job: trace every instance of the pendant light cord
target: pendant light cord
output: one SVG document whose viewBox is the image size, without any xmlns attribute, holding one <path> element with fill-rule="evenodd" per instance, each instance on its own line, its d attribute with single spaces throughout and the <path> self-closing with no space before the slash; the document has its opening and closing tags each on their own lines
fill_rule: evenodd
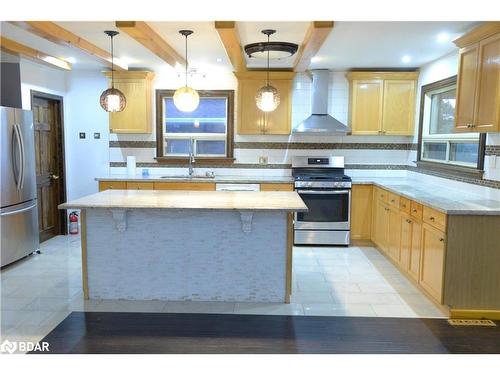
<svg viewBox="0 0 500 375">
<path fill-rule="evenodd" d="M 185 87 L 187 87 L 188 67 L 188 50 L 187 43 L 188 35 L 185 35 Z"/>
<path fill-rule="evenodd" d="M 270 36 L 268 33 L 267 37 L 268 35 L 267 53 L 267 86 L 269 86 L 269 71 L 270 67 L 269 60 L 269 48 Z"/>
<path fill-rule="evenodd" d="M 113 40 L 113 35 L 110 36 L 111 40 L 111 62 L 112 64 L 111 69 L 112 75 L 112 89 L 114 89 L 114 57 Z"/>
</svg>

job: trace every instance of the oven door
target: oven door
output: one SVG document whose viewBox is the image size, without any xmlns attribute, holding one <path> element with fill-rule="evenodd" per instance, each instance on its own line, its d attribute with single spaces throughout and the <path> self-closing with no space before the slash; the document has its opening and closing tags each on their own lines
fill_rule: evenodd
<svg viewBox="0 0 500 375">
<path fill-rule="evenodd" d="M 350 207 L 351 191 L 347 189 L 345 190 L 296 190 L 307 206 L 309 210 L 306 212 L 295 212 L 294 229 L 314 229 L 319 230 L 323 229 L 332 230 L 349 230 L 350 222 Z"/>
</svg>

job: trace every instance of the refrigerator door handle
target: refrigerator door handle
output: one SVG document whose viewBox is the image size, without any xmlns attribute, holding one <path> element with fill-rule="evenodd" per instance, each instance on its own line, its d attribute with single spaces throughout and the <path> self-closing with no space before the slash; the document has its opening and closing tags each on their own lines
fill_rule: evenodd
<svg viewBox="0 0 500 375">
<path fill-rule="evenodd" d="M 25 152 L 25 148 L 23 136 L 20 128 L 20 124 L 17 124 L 18 133 L 21 147 L 21 161 L 20 182 L 20 189 L 23 189 L 24 185 L 25 177 L 25 163 L 26 157 Z"/>
<path fill-rule="evenodd" d="M 16 124 L 14 124 L 13 129 L 11 143 L 11 148 L 12 152 L 11 157 L 12 168 L 14 177 L 14 181 L 16 185 L 16 189 L 19 190 L 21 189 L 21 176 L 20 174 L 21 170 L 22 158 L 21 154 L 22 154 L 21 144 L 19 136 L 19 132 Z M 18 151 L 18 158 L 19 164 L 16 163 L 16 157 L 15 150 L 16 146 Z"/>
<path fill-rule="evenodd" d="M 15 210 L 10 210 L 6 209 L 0 210 L 0 217 L 1 217 L 18 214 L 23 212 L 28 211 L 32 209 L 37 206 L 37 202 L 36 201 L 25 207 L 20 208 Z"/>
</svg>

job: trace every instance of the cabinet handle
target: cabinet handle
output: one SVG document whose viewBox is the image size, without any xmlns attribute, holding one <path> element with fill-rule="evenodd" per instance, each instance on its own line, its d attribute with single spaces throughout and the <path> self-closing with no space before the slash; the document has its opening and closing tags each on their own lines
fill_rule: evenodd
<svg viewBox="0 0 500 375">
<path fill-rule="evenodd" d="M 406 219 L 407 224 L 408 223 L 412 223 L 412 221 L 408 219 Z"/>
<path fill-rule="evenodd" d="M 435 221 L 435 218 L 431 216 L 431 217 L 428 218 L 432 221 Z"/>
<path fill-rule="evenodd" d="M 401 207 L 406 208 L 406 204 L 401 204 Z"/>
<path fill-rule="evenodd" d="M 440 242 L 444 242 L 444 238 L 440 238 L 439 240 Z"/>
<path fill-rule="evenodd" d="M 395 203 L 395 200 L 393 199 L 390 200 L 392 201 L 390 202 Z"/>
<path fill-rule="evenodd" d="M 412 209 L 412 212 L 417 213 L 417 209 Z"/>
</svg>

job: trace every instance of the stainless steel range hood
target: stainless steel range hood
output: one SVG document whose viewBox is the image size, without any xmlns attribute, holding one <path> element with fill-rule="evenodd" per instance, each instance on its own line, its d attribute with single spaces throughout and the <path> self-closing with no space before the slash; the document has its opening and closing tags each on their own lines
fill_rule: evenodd
<svg viewBox="0 0 500 375">
<path fill-rule="evenodd" d="M 293 133 L 297 134 L 314 135 L 345 135 L 351 133 L 351 128 L 347 126 L 328 114 L 328 106 L 329 92 L 328 90 L 329 74 L 328 70 L 312 70 L 312 115 L 305 120 L 293 129 Z"/>
</svg>

